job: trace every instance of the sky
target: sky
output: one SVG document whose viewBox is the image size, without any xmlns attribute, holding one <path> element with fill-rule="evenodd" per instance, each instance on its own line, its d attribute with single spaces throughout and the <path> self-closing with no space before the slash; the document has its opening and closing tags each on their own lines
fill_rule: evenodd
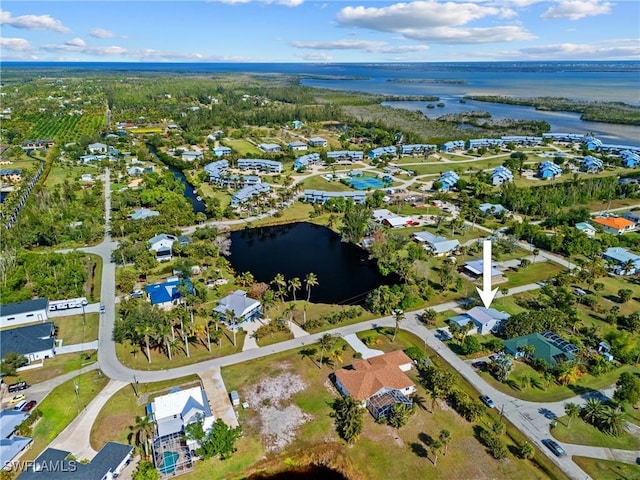
<svg viewBox="0 0 640 480">
<path fill-rule="evenodd" d="M 56 1 L 3 0 L 0 12 L 0 60 L 5 61 L 155 62 L 442 62 L 568 60 L 640 60 L 640 0 L 431 0 L 396 2 L 372 0 L 240 0 Z"/>
</svg>

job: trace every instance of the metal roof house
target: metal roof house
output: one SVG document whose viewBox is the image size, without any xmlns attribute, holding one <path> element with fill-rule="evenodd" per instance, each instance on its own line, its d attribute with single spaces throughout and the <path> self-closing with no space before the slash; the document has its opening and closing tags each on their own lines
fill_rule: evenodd
<svg viewBox="0 0 640 480">
<path fill-rule="evenodd" d="M 49 302 L 47 298 L 39 298 L 20 302 L 16 302 L 0 305 L 0 328 L 41 321 L 48 320 Z"/>
<path fill-rule="evenodd" d="M 178 238 L 176 236 L 165 234 L 158 234 L 153 237 L 147 241 L 149 251 L 155 252 L 157 261 L 172 260 L 172 250 L 174 242 L 178 241 Z"/>
<path fill-rule="evenodd" d="M 246 292 L 242 290 L 237 290 L 219 300 L 219 305 L 212 310 L 218 313 L 219 317 L 222 322 L 228 322 L 227 314 L 228 310 L 233 312 L 235 324 L 247 321 L 252 321 L 260 317 L 261 313 L 261 302 L 255 299 L 248 297 Z"/>
<path fill-rule="evenodd" d="M 347 191 L 339 192 L 315 190 L 304 190 L 303 195 L 303 200 L 307 202 L 325 204 L 329 199 L 336 198 L 341 198 L 350 199 L 357 204 L 364 204 L 366 201 L 366 193 L 363 191 Z"/>
<path fill-rule="evenodd" d="M 257 170 L 274 173 L 282 173 L 282 163 L 278 161 L 269 160 L 265 159 L 248 159 L 244 158 L 242 159 L 238 159 L 237 164 L 237 168 L 244 170 Z"/>
<path fill-rule="evenodd" d="M 432 252 L 436 256 L 441 256 L 446 255 L 456 250 L 460 245 L 459 240 L 449 240 L 443 237 L 438 236 L 426 231 L 414 233 L 413 237 L 415 241 L 424 245 L 424 249 Z"/>
<path fill-rule="evenodd" d="M 193 162 L 201 159 L 204 157 L 203 152 L 198 150 L 199 151 L 186 151 L 182 152 L 181 157 L 182 161 Z"/>
<path fill-rule="evenodd" d="M 129 218 L 136 220 L 141 220 L 160 215 L 160 212 L 146 208 L 142 207 L 135 209 L 133 213 L 129 215 Z"/>
<path fill-rule="evenodd" d="M 227 171 L 229 167 L 229 162 L 226 160 L 220 160 L 218 161 L 212 162 L 204 166 L 204 170 L 209 174 L 209 182 L 219 185 L 222 181 L 225 176 Z"/>
<path fill-rule="evenodd" d="M 578 222 L 580 223 L 576 223 L 575 228 L 584 233 L 589 237 L 594 237 L 597 232 L 597 230 L 590 223 L 586 222 Z"/>
<path fill-rule="evenodd" d="M 422 154 L 430 152 L 434 152 L 437 151 L 437 145 L 433 144 L 406 144 L 401 146 L 401 155 L 418 154 Z"/>
<path fill-rule="evenodd" d="M 388 155 L 395 156 L 397 153 L 397 148 L 394 146 L 387 146 L 385 147 L 380 147 L 370 150 L 368 155 L 369 159 L 373 159 L 378 158 L 384 155 Z"/>
<path fill-rule="evenodd" d="M 160 283 L 152 284 L 145 286 L 145 291 L 151 304 L 167 310 L 171 309 L 175 305 L 179 303 L 182 296 L 178 287 L 183 284 L 187 291 L 193 292 L 193 285 L 189 279 L 181 279 L 177 277 L 170 277 L 167 281 Z"/>
<path fill-rule="evenodd" d="M 305 168 L 309 165 L 315 164 L 320 162 L 321 158 L 319 153 L 311 153 L 297 158 L 294 162 L 294 169 L 299 170 L 297 169 Z"/>
<path fill-rule="evenodd" d="M 270 192 L 271 188 L 269 183 L 257 183 L 257 184 L 246 186 L 239 190 L 234 193 L 231 199 L 231 206 L 237 207 L 246 202 L 255 196 L 268 193 Z"/>
<path fill-rule="evenodd" d="M 544 161 L 539 164 L 538 169 L 538 176 L 543 179 L 552 179 L 562 174 L 562 170 L 559 166 L 552 162 L 548 161 Z"/>
<path fill-rule="evenodd" d="M 19 454 L 31 446 L 32 438 L 28 437 L 12 436 L 9 438 L 0 438 L 0 462 L 1 460 L 0 468 L 3 468 L 14 461 Z M 29 415 L 25 414 L 25 418 Z M 3 429 L 3 436 L 5 432 Z"/>
<path fill-rule="evenodd" d="M 308 150 L 308 145 L 305 143 L 301 141 L 293 141 L 287 144 L 287 146 L 289 150 L 294 151 L 303 151 Z"/>
<path fill-rule="evenodd" d="M 89 152 L 93 154 L 97 153 L 106 154 L 108 150 L 108 146 L 106 144 L 100 143 L 91 143 L 93 144 L 89 144 L 87 148 Z"/>
<path fill-rule="evenodd" d="M 133 451 L 133 446 L 115 442 L 108 442 L 96 455 L 90 462 L 86 463 L 69 459 L 71 452 L 52 448 L 48 448 L 38 456 L 30 467 L 19 476 L 19 480 L 103 480 L 116 478 L 131 459 L 131 455 Z"/>
<path fill-rule="evenodd" d="M 463 272 L 475 279 L 480 278 L 483 274 L 483 267 L 484 263 L 482 259 L 467 262 L 463 265 Z M 492 261 L 491 271 L 492 283 L 498 283 L 503 282 L 506 280 L 501 271 L 495 268 L 495 265 Z"/>
<path fill-rule="evenodd" d="M 475 307 L 465 313 L 451 318 L 450 317 L 449 322 L 454 323 L 461 327 L 462 327 L 471 322 L 474 328 L 468 333 L 477 333 L 481 335 L 485 335 L 497 330 L 502 322 L 510 317 L 508 313 L 499 311 L 493 308 Z"/>
<path fill-rule="evenodd" d="M 501 146 L 505 143 L 503 139 L 489 138 L 482 138 L 478 139 L 471 139 L 467 141 L 466 147 L 469 149 L 484 147 Z"/>
<path fill-rule="evenodd" d="M 351 162 L 363 160 L 365 154 L 361 151 L 353 150 L 342 150 L 338 151 L 331 151 L 327 152 L 327 158 L 335 159 L 337 161 L 349 161 Z"/>
<path fill-rule="evenodd" d="M 502 136 L 501 138 L 504 143 L 512 143 L 520 145 L 539 145 L 543 142 L 543 137 L 533 136 Z"/>
<path fill-rule="evenodd" d="M 599 149 L 603 144 L 603 142 L 599 139 L 595 137 L 591 136 L 586 136 L 582 142 L 586 145 L 587 149 L 591 151 Z"/>
<path fill-rule="evenodd" d="M 281 146 L 277 144 L 267 143 L 263 143 L 258 145 L 259 150 L 260 149 L 266 153 L 272 153 L 281 152 L 282 150 Z"/>
<path fill-rule="evenodd" d="M 505 183 L 513 182 L 513 174 L 510 169 L 503 166 L 497 166 L 493 171 L 491 175 L 491 180 L 493 185 L 501 185 Z"/>
<path fill-rule="evenodd" d="M 637 168 L 640 164 L 640 155 L 629 150 L 623 150 L 620 154 L 622 161 L 623 166 L 630 168 Z"/>
<path fill-rule="evenodd" d="M 464 150 L 465 148 L 465 141 L 463 140 L 455 140 L 453 141 L 448 141 L 441 145 L 440 150 L 444 152 L 451 152 L 457 150 Z"/>
<path fill-rule="evenodd" d="M 622 217 L 626 219 L 636 223 L 638 225 L 640 225 L 640 210 L 634 210 L 632 211 L 626 212 L 622 214 Z"/>
<path fill-rule="evenodd" d="M 325 139 L 321 137 L 313 137 L 309 139 L 308 138 L 308 142 L 309 146 L 314 147 L 325 147 L 328 145 L 328 141 Z"/>
<path fill-rule="evenodd" d="M 543 139 L 550 139 L 554 141 L 560 142 L 575 143 L 579 143 L 584 141 L 585 135 L 581 134 L 567 133 L 557 133 L 550 132 L 546 133 L 543 133 L 542 136 Z"/>
<path fill-rule="evenodd" d="M 506 214 L 509 212 L 503 205 L 499 204 L 486 203 L 482 203 L 479 207 L 479 209 L 483 214 L 487 215 L 487 214 L 495 216 L 497 215 Z"/>
<path fill-rule="evenodd" d="M 439 180 L 440 184 L 441 184 L 440 191 L 448 191 L 454 186 L 455 186 L 460 178 L 458 174 L 452 171 L 448 171 L 443 173 Z"/>
<path fill-rule="evenodd" d="M 630 252 L 626 249 L 621 247 L 609 247 L 603 254 L 603 258 L 614 265 L 612 272 L 618 275 L 632 275 L 640 272 L 640 256 Z"/>
<path fill-rule="evenodd" d="M 55 356 L 55 340 L 54 335 L 55 327 L 53 322 L 42 323 L 15 328 L 3 331 L 0 337 L 0 351 L 3 357 L 10 352 L 14 352 L 25 356 L 29 362 L 41 360 Z"/>
<path fill-rule="evenodd" d="M 213 148 L 213 152 L 217 157 L 221 157 L 232 154 L 232 150 L 230 147 L 224 146 L 220 146 Z"/>
<path fill-rule="evenodd" d="M 590 155 L 586 155 L 582 160 L 582 164 L 581 166 L 583 170 L 590 173 L 594 173 L 605 168 L 602 160 L 598 158 L 594 157 Z"/>
<path fill-rule="evenodd" d="M 534 348 L 532 356 L 537 359 L 538 358 L 545 360 L 548 364 L 552 366 L 574 358 L 575 354 L 570 351 L 574 351 L 568 347 L 565 349 L 561 348 L 562 343 L 556 342 L 542 334 L 537 333 L 527 335 L 510 339 L 504 341 L 505 352 L 511 355 L 515 358 L 522 358 L 526 355 L 522 348 L 531 344 Z M 556 338 L 575 349 L 575 346 L 563 341 L 553 333 Z M 550 333 L 552 332 L 545 332 L 545 334 Z"/>
</svg>

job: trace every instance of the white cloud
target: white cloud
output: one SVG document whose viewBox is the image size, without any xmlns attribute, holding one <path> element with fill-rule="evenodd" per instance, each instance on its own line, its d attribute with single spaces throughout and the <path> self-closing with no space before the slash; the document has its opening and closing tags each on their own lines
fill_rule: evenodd
<svg viewBox="0 0 640 480">
<path fill-rule="evenodd" d="M 90 35 L 97 38 L 107 39 L 108 38 L 113 38 L 117 36 L 115 33 L 105 29 L 101 28 L 94 28 L 89 31 Z"/>
<path fill-rule="evenodd" d="M 562 0 L 557 4 L 552 6 L 540 16 L 544 19 L 562 19 L 577 20 L 585 17 L 606 14 L 610 13 L 611 9 L 611 3 L 607 2 L 600 3 L 600 0 Z"/>
<path fill-rule="evenodd" d="M 532 39 L 536 38 L 520 25 L 464 28 L 466 24 L 488 17 L 507 18 L 515 15 L 514 10 L 488 5 L 468 2 L 458 3 L 454 2 L 416 1 L 411 3 L 399 3 L 386 7 L 345 7 L 337 13 L 337 21 L 341 25 L 399 34 L 406 38 L 428 42 L 451 44 L 467 44 L 497 42 L 507 42 Z"/>
<path fill-rule="evenodd" d="M 569 59 L 573 60 L 582 59 L 590 60 L 595 59 L 623 59 L 638 58 L 640 55 L 640 46 L 637 39 L 622 39 L 618 40 L 596 44 L 580 44 L 566 43 L 524 48 L 519 50 L 523 54 L 527 55 L 530 59 Z"/>
<path fill-rule="evenodd" d="M 42 46 L 41 49 L 50 52 L 72 52 L 97 56 L 120 56 L 128 54 L 128 50 L 122 47 L 116 46 L 97 47 L 75 44 L 68 42 L 61 45 L 55 44 Z"/>
<path fill-rule="evenodd" d="M 74 38 L 65 42 L 65 45 L 75 47 L 84 47 L 86 44 L 82 39 L 78 38 Z"/>
<path fill-rule="evenodd" d="M 24 52 L 33 50 L 34 48 L 27 39 L 20 38 L 10 38 L 0 37 L 0 47 L 7 50 L 17 52 Z"/>
<path fill-rule="evenodd" d="M 300 58 L 307 61 L 318 62 L 329 62 L 333 60 L 332 56 L 323 52 L 314 52 L 310 53 L 296 54 L 296 57 Z"/>
<path fill-rule="evenodd" d="M 392 46 L 382 41 L 354 40 L 346 39 L 348 40 L 342 40 L 318 42 L 305 42 L 295 41 L 290 44 L 297 48 L 304 48 L 316 50 L 363 50 L 372 53 L 407 53 L 427 50 L 429 48 L 424 45 L 406 45 Z"/>
<path fill-rule="evenodd" d="M 61 33 L 68 33 L 70 30 L 59 21 L 48 15 L 24 15 L 16 17 L 12 17 L 11 13 L 7 11 L 0 11 L 0 24 L 11 26 L 15 28 L 34 30 L 49 30 Z"/>
</svg>

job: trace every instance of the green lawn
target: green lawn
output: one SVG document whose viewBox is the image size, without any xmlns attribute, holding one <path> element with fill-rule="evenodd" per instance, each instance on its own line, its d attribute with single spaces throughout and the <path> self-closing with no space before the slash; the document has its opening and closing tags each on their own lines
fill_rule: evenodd
<svg viewBox="0 0 640 480">
<path fill-rule="evenodd" d="M 257 343 L 259 347 L 262 347 L 289 340 L 294 338 L 292 332 L 275 332 L 277 333 L 267 335 L 259 340 Z"/>
<path fill-rule="evenodd" d="M 32 385 L 36 384 L 67 373 L 80 369 L 97 361 L 97 355 L 96 351 L 89 351 L 91 352 L 73 353 L 60 355 L 56 355 L 54 358 L 45 360 L 43 368 L 37 368 L 21 372 L 15 377 L 8 377 L 4 379 L 8 383 L 13 383 L 23 380 Z"/>
<path fill-rule="evenodd" d="M 55 319 L 55 324 L 58 329 L 57 339 L 63 339 L 63 345 L 69 345 L 93 341 L 98 339 L 99 318 L 99 313 L 86 313 L 86 321 L 83 328 L 83 314 L 62 317 Z"/>
<path fill-rule="evenodd" d="M 177 379 L 151 383 L 139 383 L 137 387 L 139 397 L 136 397 L 132 385 L 128 386 L 120 390 L 108 400 L 99 413 L 92 426 L 90 438 L 91 447 L 98 452 L 107 441 L 116 441 L 129 444 L 129 426 L 135 424 L 135 417 L 145 415 L 145 405 L 158 395 L 166 394 L 172 387 L 190 387 L 196 384 L 200 385 L 199 376 L 193 375 Z"/>
<path fill-rule="evenodd" d="M 629 450 L 640 450 L 640 439 L 627 432 L 623 432 L 620 436 L 615 436 L 604 433 L 592 425 L 579 418 L 572 419 L 569 423 L 569 417 L 565 416 L 558 419 L 557 426 L 551 429 L 552 435 L 558 440 L 566 443 L 618 449 Z"/>
<path fill-rule="evenodd" d="M 449 170 L 462 170 L 463 173 L 471 169 L 476 171 L 480 169 L 489 169 L 495 167 L 504 163 L 503 159 L 485 159 L 479 158 L 477 161 L 461 163 L 459 162 L 455 163 L 445 162 L 431 163 L 419 165 L 406 166 L 405 169 L 414 171 L 418 175 L 442 173 Z"/>
<path fill-rule="evenodd" d="M 516 272 L 510 270 L 504 271 L 505 275 L 508 280 L 505 284 L 501 284 L 498 286 L 510 288 L 550 279 L 562 271 L 562 267 L 552 262 L 547 261 L 545 262 L 537 262 L 524 268 L 521 268 Z"/>
<path fill-rule="evenodd" d="M 599 480 L 636 480 L 640 479 L 640 466 L 619 462 L 578 456 L 574 456 L 573 459 L 591 478 Z"/>
<path fill-rule="evenodd" d="M 329 191 L 353 191 L 353 189 L 339 181 L 329 181 L 325 179 L 322 175 L 315 175 L 304 180 L 302 184 L 302 189 L 311 189 Z"/>
<path fill-rule="evenodd" d="M 36 458 L 47 446 L 107 384 L 109 379 L 98 370 L 81 375 L 55 388 L 43 401 L 38 407 L 43 414 L 36 424 L 33 430 L 33 443 L 30 449 L 26 451 L 20 460 L 31 460 Z M 78 383 L 78 400 L 76 400 L 74 381 Z"/>
<path fill-rule="evenodd" d="M 226 139 L 220 143 L 233 149 L 232 150 L 240 155 L 245 155 L 250 153 L 255 154 L 259 154 L 264 153 L 249 142 L 245 140 L 239 139 Z"/>
</svg>

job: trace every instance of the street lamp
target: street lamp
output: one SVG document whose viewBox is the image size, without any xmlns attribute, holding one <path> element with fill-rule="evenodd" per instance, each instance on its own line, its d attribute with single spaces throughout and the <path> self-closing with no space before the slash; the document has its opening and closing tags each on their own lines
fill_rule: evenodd
<svg viewBox="0 0 640 480">
<path fill-rule="evenodd" d="M 82 325 L 82 344 L 84 343 L 85 329 L 86 320 L 85 307 L 84 301 L 82 301 L 82 312 L 83 316 Z"/>
<path fill-rule="evenodd" d="M 79 390 L 79 384 L 77 380 L 74 380 L 74 388 L 77 402 L 77 406 L 78 414 L 80 411 Z"/>
</svg>

